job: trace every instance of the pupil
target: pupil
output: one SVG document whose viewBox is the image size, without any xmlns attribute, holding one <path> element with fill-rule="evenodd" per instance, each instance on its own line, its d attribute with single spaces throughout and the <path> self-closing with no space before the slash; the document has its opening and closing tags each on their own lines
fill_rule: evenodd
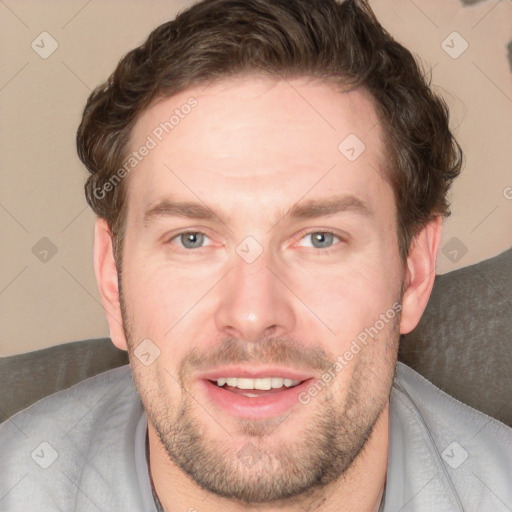
<svg viewBox="0 0 512 512">
<path fill-rule="evenodd" d="M 189 248 L 196 248 L 201 246 L 202 238 L 203 235 L 200 233 L 188 233 L 181 235 L 181 240 L 184 247 Z"/>
<path fill-rule="evenodd" d="M 320 233 L 315 233 L 313 237 L 313 245 L 316 247 L 325 247 L 331 244 L 333 235 L 329 233 L 318 232 Z M 318 246 L 317 244 L 318 241 Z"/>
</svg>

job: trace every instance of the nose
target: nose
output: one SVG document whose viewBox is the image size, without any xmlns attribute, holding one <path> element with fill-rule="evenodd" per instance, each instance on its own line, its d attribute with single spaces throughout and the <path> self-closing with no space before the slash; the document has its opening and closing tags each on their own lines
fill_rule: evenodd
<svg viewBox="0 0 512 512">
<path fill-rule="evenodd" d="M 226 335 L 250 342 L 254 342 L 270 336 L 282 336 L 288 334 L 295 328 L 296 316 L 293 306 L 293 294 L 282 281 L 286 282 L 285 276 L 275 277 L 280 274 L 278 267 L 271 262 L 265 250 L 255 262 L 248 263 L 235 254 L 234 259 L 234 267 L 222 281 L 222 285 L 219 289 L 220 299 L 215 316 L 217 328 Z"/>
</svg>

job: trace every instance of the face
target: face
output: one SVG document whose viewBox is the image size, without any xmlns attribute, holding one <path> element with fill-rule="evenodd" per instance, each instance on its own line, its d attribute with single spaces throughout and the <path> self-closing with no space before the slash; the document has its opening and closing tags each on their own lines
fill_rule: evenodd
<svg viewBox="0 0 512 512">
<path fill-rule="evenodd" d="M 365 91 L 340 92 L 333 85 L 303 80 L 286 82 L 247 76 L 193 89 L 156 103 L 139 118 L 130 141 L 131 151 L 155 142 L 127 178 L 127 225 L 123 251 L 122 300 L 124 331 L 135 381 L 148 415 L 150 429 L 159 437 L 171 464 L 188 474 L 198 485 L 218 495 L 250 503 L 278 501 L 341 478 L 359 454 L 381 412 L 387 405 L 396 361 L 403 268 L 399 256 L 393 191 L 381 172 L 386 159 L 382 133 L 373 104 Z M 167 133 L 161 126 L 177 109 L 179 119 Z"/>
</svg>

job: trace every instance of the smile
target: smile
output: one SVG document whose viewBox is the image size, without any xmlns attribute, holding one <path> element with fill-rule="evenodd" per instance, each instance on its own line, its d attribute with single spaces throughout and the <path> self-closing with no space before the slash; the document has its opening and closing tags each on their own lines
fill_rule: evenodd
<svg viewBox="0 0 512 512">
<path fill-rule="evenodd" d="M 217 379 L 216 384 L 220 387 L 227 385 L 227 387 L 237 388 L 243 390 L 250 390 L 254 389 L 259 390 L 264 390 L 279 389 L 283 387 L 289 388 L 298 385 L 301 381 L 279 377 L 270 377 L 253 379 L 247 378 L 226 377 Z"/>
<path fill-rule="evenodd" d="M 314 379 L 310 378 L 302 381 L 290 379 L 286 379 L 277 377 L 270 377 L 259 379 L 227 378 L 221 378 L 215 381 L 209 380 L 200 380 L 201 390 L 208 402 L 216 409 L 230 416 L 254 420 L 261 419 L 268 419 L 290 413 L 299 403 L 298 398 L 301 392 L 305 391 Z M 236 380 L 236 386 L 229 385 L 228 381 L 234 383 L 232 379 Z M 257 381 L 264 381 L 262 385 Z M 267 385 L 270 380 L 271 386 Z"/>
</svg>

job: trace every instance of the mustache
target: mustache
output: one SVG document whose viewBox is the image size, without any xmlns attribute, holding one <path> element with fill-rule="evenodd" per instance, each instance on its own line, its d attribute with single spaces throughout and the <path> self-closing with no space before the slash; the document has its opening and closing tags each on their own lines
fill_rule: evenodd
<svg viewBox="0 0 512 512">
<path fill-rule="evenodd" d="M 248 363 L 259 362 L 263 364 L 269 364 L 284 365 L 299 369 L 310 370 L 328 370 L 336 359 L 319 346 L 306 346 L 293 339 L 284 337 L 274 337 L 255 342 L 242 341 L 236 338 L 225 338 L 216 345 L 211 347 L 206 351 L 200 351 L 198 347 L 194 347 L 183 359 L 180 372 L 182 376 L 192 369 L 203 371 L 222 365 L 226 365 L 234 363 Z"/>
</svg>

